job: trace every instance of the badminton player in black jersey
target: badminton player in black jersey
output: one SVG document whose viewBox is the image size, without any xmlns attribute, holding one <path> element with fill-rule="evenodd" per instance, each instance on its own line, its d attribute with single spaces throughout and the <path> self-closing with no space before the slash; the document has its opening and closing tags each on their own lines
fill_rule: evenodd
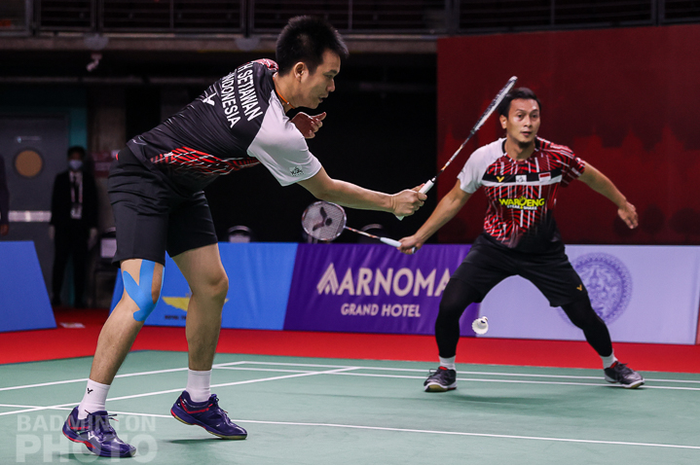
<svg viewBox="0 0 700 465">
<path fill-rule="evenodd" d="M 441 227 L 454 217 L 478 188 L 483 186 L 489 202 L 482 233 L 475 241 L 464 260 L 451 277 L 442 297 L 435 326 L 440 365 L 424 383 L 425 391 L 442 392 L 456 388 L 455 355 L 460 333 L 459 319 L 468 305 L 481 301 L 492 288 L 508 276 L 519 275 L 531 281 L 545 296 L 552 306 L 560 306 L 575 325 L 583 330 L 586 340 L 602 358 L 605 380 L 633 389 L 644 383 L 643 377 L 616 359 L 607 326 L 593 309 L 585 287 L 568 259 L 553 216 L 558 188 L 578 179 L 614 203 L 619 216 L 630 229 L 638 226 L 636 209 L 604 174 L 578 157 L 567 147 L 552 143 L 536 136 L 540 125 L 540 102 L 534 93 L 525 87 L 510 91 L 499 106 L 500 122 L 507 136 L 478 149 L 470 157 L 461 171 L 454 187 L 440 202 L 432 214 L 414 235 L 401 239 L 401 251 L 409 254 L 418 249 Z"/>
<path fill-rule="evenodd" d="M 117 249 L 114 261 L 120 263 L 125 292 L 101 331 L 83 401 L 71 412 L 62 430 L 70 440 L 85 444 L 95 455 L 127 457 L 135 454 L 135 448 L 119 439 L 110 424 L 105 402 L 109 388 L 143 324 L 159 298 L 166 250 L 187 280 L 192 293 L 187 312 L 186 334 L 188 345 L 189 369 L 186 387 L 171 409 L 171 414 L 183 423 L 201 426 L 214 435 L 228 439 L 244 439 L 248 432 L 233 423 L 218 405 L 218 397 L 210 392 L 210 376 L 221 324 L 221 315 L 228 288 L 228 279 L 221 262 L 214 227 L 203 189 L 220 175 L 262 163 L 283 187 L 297 182 L 318 198 L 354 208 L 384 211 L 400 216 L 413 214 L 427 197 L 415 189 L 389 195 L 330 178 L 306 144 L 305 137 L 313 137 L 325 114 L 312 117 L 303 114 L 290 121 L 284 114 L 297 107 L 316 109 L 335 88 L 334 80 L 348 51 L 339 33 L 324 20 L 310 17 L 295 17 L 281 32 L 276 45 L 276 61 L 260 60 L 244 64 L 212 85 L 198 98 L 159 126 L 129 141 L 110 170 L 109 193 L 116 223 Z"/>
</svg>

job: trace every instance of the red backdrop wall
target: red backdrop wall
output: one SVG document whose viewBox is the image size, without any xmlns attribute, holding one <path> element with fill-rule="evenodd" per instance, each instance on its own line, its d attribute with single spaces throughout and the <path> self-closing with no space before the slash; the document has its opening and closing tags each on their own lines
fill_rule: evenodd
<svg viewBox="0 0 700 465">
<path fill-rule="evenodd" d="M 578 181 L 561 190 L 555 215 L 565 242 L 585 244 L 697 244 L 700 240 L 700 196 L 695 188 L 700 184 L 700 25 L 579 31 L 527 33 L 440 39 L 438 45 L 438 168 L 442 166 L 460 145 L 496 93 L 513 74 L 519 77 L 517 85 L 532 88 L 543 103 L 540 137 L 571 147 L 578 155 L 608 176 L 636 207 L 640 217 L 640 228 L 629 231 L 618 218 L 613 204 Z M 479 191 L 454 220 L 442 227 L 438 241 L 452 243 L 471 242 L 481 232 L 486 200 Z M 455 162 L 439 179 L 437 193 L 441 197 L 454 186 L 457 174 L 473 150 L 503 135 L 494 114 L 472 139 Z"/>
</svg>

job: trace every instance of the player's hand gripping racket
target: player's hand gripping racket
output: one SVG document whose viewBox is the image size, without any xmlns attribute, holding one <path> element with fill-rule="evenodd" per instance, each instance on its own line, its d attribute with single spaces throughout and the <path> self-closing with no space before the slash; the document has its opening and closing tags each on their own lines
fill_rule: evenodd
<svg viewBox="0 0 700 465">
<path fill-rule="evenodd" d="M 331 202 L 321 201 L 317 201 L 307 207 L 302 216 L 302 226 L 305 232 L 310 236 L 323 241 L 331 241 L 335 239 L 346 229 L 351 231 L 380 241 L 393 247 L 401 247 L 401 243 L 393 239 L 378 236 L 346 226 L 346 215 L 344 209 L 340 206 Z"/>
<path fill-rule="evenodd" d="M 481 127 L 501 102 L 505 96 L 512 88 L 517 80 L 517 76 L 512 76 L 505 85 L 498 93 L 481 116 L 470 132 L 468 136 L 445 164 L 434 177 L 425 183 L 419 192 L 426 193 L 433 187 L 437 179 L 453 161 L 471 138 Z M 398 220 L 402 220 L 404 216 L 397 216 Z"/>
</svg>

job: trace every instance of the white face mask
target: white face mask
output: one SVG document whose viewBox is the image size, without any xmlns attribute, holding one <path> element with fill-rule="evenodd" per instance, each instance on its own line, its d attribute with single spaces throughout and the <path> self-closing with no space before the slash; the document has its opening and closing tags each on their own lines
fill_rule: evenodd
<svg viewBox="0 0 700 465">
<path fill-rule="evenodd" d="M 82 168 L 83 164 L 84 163 L 80 160 L 69 160 L 69 166 L 71 170 L 76 171 L 80 170 Z"/>
</svg>

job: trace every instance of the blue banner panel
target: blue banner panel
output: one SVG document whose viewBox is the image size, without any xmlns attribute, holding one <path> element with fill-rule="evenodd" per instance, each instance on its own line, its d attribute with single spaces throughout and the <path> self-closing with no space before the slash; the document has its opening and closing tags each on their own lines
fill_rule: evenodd
<svg viewBox="0 0 700 465">
<path fill-rule="evenodd" d="M 383 244 L 299 244 L 284 328 L 286 330 L 306 330 L 378 333 L 433 334 L 440 299 L 450 277 L 469 250 L 470 245 L 427 245 L 414 255 L 405 255 Z M 470 325 L 478 313 L 478 305 L 471 305 L 465 312 L 461 320 L 461 335 L 475 336 Z"/>
<path fill-rule="evenodd" d="M 262 329 L 282 330 L 296 254 L 297 244 L 277 243 L 219 243 L 220 255 L 229 279 L 229 290 L 222 317 L 222 328 Z M 184 277 L 172 259 L 168 256 L 166 262 L 161 297 L 155 308 L 144 324 L 163 326 L 185 326 L 187 307 L 192 293 Z M 121 297 L 123 290 L 121 274 L 119 272 L 112 304 L 112 310 Z"/>
<path fill-rule="evenodd" d="M 37 329 L 56 328 L 56 323 L 34 245 L 31 241 L 0 242 L 0 332 Z"/>
</svg>

